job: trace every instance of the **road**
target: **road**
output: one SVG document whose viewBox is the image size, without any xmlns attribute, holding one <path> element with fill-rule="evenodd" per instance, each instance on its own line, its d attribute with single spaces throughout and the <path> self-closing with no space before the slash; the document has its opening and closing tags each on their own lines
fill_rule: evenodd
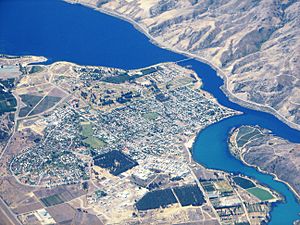
<svg viewBox="0 0 300 225">
<path fill-rule="evenodd" d="M 18 219 L 15 215 L 2 199 L 1 197 L 0 199 L 0 224 L 3 225 L 22 225 Z"/>
</svg>

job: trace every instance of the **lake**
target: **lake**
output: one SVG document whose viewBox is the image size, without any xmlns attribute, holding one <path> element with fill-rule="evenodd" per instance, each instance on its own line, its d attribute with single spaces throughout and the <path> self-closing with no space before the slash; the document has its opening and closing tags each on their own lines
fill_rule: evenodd
<svg viewBox="0 0 300 225">
<path fill-rule="evenodd" d="M 160 48 L 152 44 L 147 38 L 128 23 L 85 7 L 77 5 L 71 5 L 58 0 L 0 0 L 0 53 L 15 55 L 35 55 L 48 57 L 50 63 L 61 60 L 80 64 L 97 65 L 130 69 L 143 67 L 162 62 L 177 61 L 186 57 Z M 245 108 L 230 101 L 219 88 L 224 84 L 222 80 L 210 66 L 195 60 L 189 60 L 179 64 L 183 66 L 191 65 L 203 81 L 203 89 L 209 92 L 224 106 L 243 112 L 244 114 L 226 119 L 212 125 L 200 132 L 194 144 L 193 151 L 193 156 L 196 161 L 208 167 L 236 173 L 241 173 L 254 178 L 283 195 L 286 199 L 285 203 L 276 204 L 271 212 L 271 224 L 291 224 L 294 220 L 299 219 L 300 206 L 292 192 L 283 183 L 273 180 L 272 176 L 264 174 L 250 167 L 246 166 L 232 156 L 228 150 L 227 140 L 229 131 L 234 127 L 242 125 L 257 125 L 270 130 L 275 134 L 291 141 L 300 143 L 300 132 L 291 128 L 270 114 Z"/>
</svg>

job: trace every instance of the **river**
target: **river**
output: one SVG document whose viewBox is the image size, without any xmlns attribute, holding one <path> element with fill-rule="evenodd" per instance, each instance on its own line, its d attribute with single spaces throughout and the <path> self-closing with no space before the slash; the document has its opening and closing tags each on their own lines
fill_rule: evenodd
<svg viewBox="0 0 300 225">
<path fill-rule="evenodd" d="M 184 56 L 162 49 L 150 43 L 146 36 L 142 34 L 127 22 L 121 20 L 82 6 L 69 4 L 58 0 L 0 0 L 0 53 L 15 55 L 35 55 L 48 57 L 48 63 L 62 60 L 80 64 L 97 65 L 130 69 L 143 67 L 162 62 L 176 61 L 185 58 Z M 291 128 L 272 115 L 243 107 L 230 101 L 220 88 L 223 84 L 222 80 L 210 66 L 195 60 L 189 60 L 179 64 L 185 66 L 190 64 L 203 81 L 203 89 L 209 92 L 224 106 L 243 112 L 242 115 L 231 117 L 209 126 L 198 134 L 193 149 L 193 156 L 196 161 L 207 167 L 232 172 L 241 173 L 254 178 L 278 192 L 285 197 L 286 202 L 276 204 L 271 212 L 271 224 L 277 225 L 290 224 L 295 220 L 299 218 L 300 206 L 292 192 L 285 184 L 274 180 L 272 176 L 260 172 L 243 164 L 229 153 L 227 142 L 228 134 L 232 128 L 242 125 L 257 125 L 270 130 L 275 134 L 290 141 L 300 143 L 300 132 Z"/>
</svg>

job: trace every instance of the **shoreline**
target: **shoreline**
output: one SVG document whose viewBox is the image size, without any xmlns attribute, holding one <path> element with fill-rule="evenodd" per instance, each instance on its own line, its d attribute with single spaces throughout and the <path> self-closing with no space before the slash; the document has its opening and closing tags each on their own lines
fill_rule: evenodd
<svg viewBox="0 0 300 225">
<path fill-rule="evenodd" d="M 197 131 L 194 135 L 190 136 L 183 144 L 184 147 L 188 154 L 190 164 L 191 163 L 195 163 L 206 170 L 210 172 L 224 173 L 228 176 L 234 176 L 238 175 L 242 177 L 245 177 L 253 182 L 254 182 L 257 187 L 260 187 L 272 193 L 273 197 L 275 197 L 271 200 L 267 202 L 269 203 L 268 209 L 269 207 L 269 212 L 267 212 L 267 213 L 266 219 L 268 224 L 272 219 L 271 212 L 277 204 L 284 203 L 286 198 L 285 197 L 285 196 L 271 188 L 269 186 L 250 176 L 246 176 L 246 175 L 241 173 L 237 174 L 227 171 L 217 169 L 209 168 L 199 163 L 193 159 L 193 155 L 191 151 L 193 148 L 197 137 L 200 132 L 209 126 L 208 124 L 208 126 L 200 127 Z M 281 180 L 275 175 L 273 178 L 275 180 L 281 182 L 285 184 L 290 188 L 290 185 L 285 182 Z M 254 168 L 257 170 L 262 173 L 267 174 L 269 173 L 267 173 L 263 171 L 258 168 Z M 253 167 L 253 166 L 247 164 L 246 162 L 242 161 L 245 165 Z M 296 196 L 296 200 L 300 202 L 300 197 L 298 200 Z M 291 189 L 293 194 L 295 194 L 292 188 Z M 222 119 L 222 120 L 227 118 L 231 116 L 229 116 Z"/>
<path fill-rule="evenodd" d="M 188 167 L 190 167 L 191 171 L 190 172 L 193 173 L 192 168 L 195 168 L 194 172 L 195 171 L 195 174 L 197 175 L 197 177 L 195 177 L 197 182 L 197 184 L 203 188 L 201 190 L 204 194 L 205 192 L 203 187 L 206 187 L 203 185 L 203 187 L 201 185 L 199 185 L 199 180 L 201 181 L 202 184 L 202 177 L 205 179 L 206 178 L 208 180 L 208 178 L 210 178 L 210 174 L 207 175 L 205 173 L 200 173 L 200 172 L 203 172 L 199 169 L 199 173 L 197 173 L 198 170 L 195 169 L 200 168 L 202 167 L 204 172 L 205 168 L 205 171 L 216 171 L 216 172 L 223 172 L 224 173 L 219 176 L 216 179 L 217 182 L 218 180 L 223 178 L 223 174 L 226 181 L 232 181 L 232 179 L 226 179 L 231 177 L 231 178 L 236 176 L 235 173 L 232 173 L 229 171 L 211 168 L 208 167 L 209 165 L 208 163 L 206 167 L 204 163 L 207 163 L 205 161 L 203 161 L 203 164 L 201 164 L 197 162 L 198 158 L 196 155 L 197 155 L 198 150 L 204 149 L 205 151 L 212 152 L 209 147 L 202 148 L 202 142 L 198 142 L 199 141 L 199 136 L 201 137 L 201 133 L 204 133 L 205 129 L 209 128 L 210 125 L 212 127 L 213 124 L 221 122 L 221 121 L 229 118 L 236 117 L 236 115 L 239 115 L 239 111 L 231 109 L 230 112 L 222 115 L 225 115 L 226 116 L 219 120 L 213 120 L 209 119 L 205 121 L 208 121 L 209 123 L 207 125 L 197 127 L 197 126 L 194 126 L 196 129 L 186 129 L 186 132 L 179 132 L 179 134 L 181 134 L 183 138 L 185 136 L 185 138 L 181 141 L 181 144 L 184 145 L 186 149 L 183 150 L 184 154 L 182 156 L 180 156 L 181 154 L 176 153 L 175 151 L 175 154 L 178 154 L 179 158 L 184 157 L 189 160 L 192 164 L 188 163 Z M 212 100 L 217 102 L 219 106 L 222 106 L 222 108 L 229 108 L 231 106 L 233 108 L 241 109 L 243 111 L 245 110 L 242 108 L 237 107 L 235 105 L 227 103 L 227 100 L 226 101 L 223 101 L 225 97 L 225 99 L 230 99 L 230 96 L 228 91 L 228 96 L 226 92 L 226 89 L 223 90 L 227 97 L 224 96 L 224 94 L 222 92 L 220 92 L 221 90 L 218 89 L 221 89 L 221 86 L 223 86 L 223 83 L 222 84 L 220 79 L 221 75 L 216 72 L 217 74 L 214 74 L 215 71 L 212 72 L 211 74 L 211 70 L 209 69 L 207 71 L 209 71 L 208 74 L 212 76 L 205 76 L 200 76 L 201 74 L 203 74 L 203 70 L 201 69 L 203 66 L 204 68 L 210 68 L 205 66 L 205 64 L 198 63 L 198 59 L 195 58 L 187 58 L 184 60 L 189 61 L 185 63 L 178 63 L 179 61 L 173 62 L 160 62 L 154 65 L 168 64 L 170 65 L 170 68 L 176 67 L 181 65 L 186 66 L 186 65 L 195 65 L 195 70 L 196 68 L 200 68 L 198 77 L 198 75 L 194 72 L 194 75 L 196 75 L 196 79 L 207 79 L 209 81 L 210 79 L 217 80 L 218 82 L 214 82 L 213 84 L 212 82 L 206 82 L 213 85 L 209 85 L 209 87 L 213 87 L 213 88 L 210 88 L 208 90 L 213 90 L 210 92 L 203 90 L 200 87 L 199 90 L 208 93 L 209 96 L 212 98 Z M 276 187 L 276 190 L 284 190 L 282 192 L 276 192 L 275 190 L 274 193 L 280 193 L 278 196 L 281 196 L 280 200 L 278 200 L 278 203 L 276 202 L 276 204 L 278 204 L 276 208 L 275 203 L 268 204 L 266 208 L 263 208 L 264 211 L 267 212 L 268 217 L 267 217 L 267 221 L 270 222 L 271 218 L 270 218 L 270 214 L 273 212 L 276 211 L 275 209 L 278 208 L 279 205 L 287 205 L 288 206 L 289 203 L 287 203 L 287 201 L 284 200 L 290 200 L 288 202 L 294 202 L 295 201 L 293 197 L 290 197 L 294 195 L 288 192 L 288 189 L 286 189 L 286 186 L 279 185 L 280 183 L 277 183 L 277 185 L 273 185 L 273 184 L 276 184 L 275 182 L 269 182 L 273 180 L 277 180 L 272 177 L 267 177 L 265 176 L 265 179 L 267 179 L 264 182 L 270 183 L 272 186 L 268 186 L 267 185 L 263 187 L 271 187 L 274 186 L 274 188 Z M 259 175 L 258 177 L 256 174 L 255 170 L 252 170 L 252 173 L 248 173 L 253 175 L 253 177 L 249 176 L 249 179 L 251 179 L 253 181 L 255 179 L 256 182 L 254 183 L 261 184 L 260 181 L 264 179 L 260 179 L 260 177 L 264 177 Z M 217 135 L 214 135 L 215 133 L 212 133 L 212 131 L 209 136 L 205 136 L 206 138 L 200 139 L 203 141 L 206 139 L 206 140 L 210 140 L 210 138 L 207 137 L 213 137 L 213 136 L 216 136 L 216 138 L 212 138 L 221 140 L 226 146 L 226 143 L 224 143 L 224 139 L 219 138 Z M 91 191 L 91 194 L 94 191 L 94 189 L 96 190 L 97 188 L 99 189 L 99 187 L 97 186 L 97 184 L 94 184 L 94 182 L 91 179 L 92 189 L 88 191 Z M 243 207 L 244 211 L 250 223 L 251 223 L 249 217 L 251 218 L 255 218 L 249 215 L 248 218 L 247 209 L 248 207 Z M 49 83 L 52 79 L 55 84 L 55 74 L 56 72 L 54 72 L 54 76 L 52 73 L 49 79 L 46 80 L 49 80 Z M 248 196 L 249 198 L 245 198 L 245 201 L 242 202 L 243 205 L 249 202 L 250 205 L 252 202 L 247 200 L 253 200 Z M 75 62 L 57 61 L 57 63 L 70 63 L 70 64 L 80 65 Z M 211 212 L 208 213 L 204 212 L 204 215 L 202 211 L 202 215 L 211 217 L 211 215 L 213 215 Z M 244 199 L 244 195 L 240 196 L 239 193 L 243 193 L 242 191 L 240 192 L 239 191 L 236 191 L 240 199 Z M 182 206 L 181 203 L 175 194 L 174 190 L 172 190 L 179 204 L 179 207 Z M 60 71 L 60 67 L 53 67 L 53 71 Z M 203 155 L 199 159 L 208 158 L 207 154 Z M 217 98 L 227 106 L 222 106 L 218 101 Z M 183 161 L 183 167 L 181 168 L 186 169 L 186 163 Z M 218 127 L 222 129 L 223 127 L 222 124 L 226 123 L 218 124 Z M 64 74 L 66 74 L 66 80 L 68 78 L 68 74 L 67 73 L 62 73 L 62 76 L 64 76 Z M 225 162 L 225 160 L 222 161 L 222 160 L 218 161 L 220 164 L 219 165 L 223 164 L 223 162 Z M 89 175 L 88 176 L 92 178 L 92 173 L 93 172 L 89 171 Z M 282 124 L 279 120 L 275 120 L 275 122 L 279 124 Z M 12 178 L 12 181 L 17 180 L 18 181 L 18 178 L 14 177 Z M 216 165 L 216 161 L 212 161 L 212 164 L 211 165 Z M 83 207 L 83 209 L 86 204 L 80 204 L 81 208 Z M 225 133 L 224 131 L 224 135 L 225 137 L 228 136 L 228 132 Z M 106 214 L 99 211 L 98 209 L 98 215 L 95 215 L 99 217 L 99 212 L 102 213 L 104 215 Z M 104 60 L 100 60 L 100 63 L 102 61 L 103 63 L 107 62 Z M 70 79 L 73 77 L 73 74 L 69 75 Z M 94 180 L 98 179 L 99 177 L 93 177 Z M 143 68 L 149 68 L 152 67 L 152 65 Z M 192 104 L 191 107 L 196 106 L 195 103 Z M 84 120 L 88 121 L 88 118 L 84 117 Z M 212 144 L 214 143 L 214 141 L 219 142 L 216 140 L 210 142 Z M 224 151 L 224 147 L 221 148 L 217 148 L 220 149 L 222 151 L 223 148 L 223 151 Z M 135 31 L 133 29 L 129 29 L 129 31 Z M 229 88 L 231 87 L 232 84 L 229 83 Z M 289 128 L 285 125 L 284 130 L 287 128 Z M 291 213 L 288 213 L 286 215 L 283 214 L 284 216 L 291 214 Z M 143 41 L 147 41 L 147 39 L 142 39 Z M 212 61 L 214 63 L 218 64 L 216 61 Z M 60 75 L 57 74 L 57 77 L 60 78 Z M 261 114 L 263 119 L 265 115 Z M 170 185 L 167 179 L 167 185 Z M 208 198 L 205 195 L 206 199 L 204 198 L 206 201 Z M 184 55 L 182 55 L 179 58 L 184 57 Z M 257 119 L 259 120 L 259 117 L 256 117 L 256 119 L 254 121 Z M 261 216 L 261 218 L 265 218 L 265 216 Z M 202 222 L 205 221 L 206 218 L 204 218 Z M 209 63 L 206 64 L 212 67 Z M 222 77 L 222 82 L 225 81 Z M 162 161 L 162 166 L 165 163 Z M 276 221 L 276 216 L 273 220 Z M 195 164 L 200 165 L 196 167 Z M 213 211 L 213 207 L 211 207 L 211 210 Z M 291 209 L 291 207 L 288 207 L 287 209 Z M 201 118 L 199 117 L 200 121 L 202 121 Z M 30 66 L 29 69 L 26 70 L 30 71 Z M 216 155 L 217 157 L 216 158 L 219 158 L 218 155 Z M 260 171 L 258 167 L 257 171 Z M 276 210 L 280 212 L 282 212 L 280 210 Z M 230 75 L 228 78 L 231 79 Z M 75 8 L 80 8 L 75 6 Z M 177 46 L 174 46 L 175 48 L 177 48 Z M 168 58 L 168 53 L 166 58 Z M 62 67 L 62 69 L 64 69 L 65 67 Z M 215 75 L 217 75 L 218 77 L 215 77 Z M 129 153 L 124 151 L 124 153 Z M 169 158 L 171 159 L 172 162 L 172 157 Z M 154 161 L 154 164 L 156 164 L 156 162 Z M 229 168 L 232 168 L 229 163 L 230 167 Z M 239 171 L 244 171 L 244 170 L 239 170 Z M 245 175 L 247 171 L 245 170 Z M 256 179 L 254 177 L 257 177 L 258 179 Z M 174 181 L 177 182 L 175 178 Z M 186 182 L 186 180 L 184 179 L 184 182 Z M 230 182 L 230 184 L 235 184 Z M 263 185 L 265 185 L 265 183 L 262 183 Z M 126 197 L 126 192 L 124 196 Z M 285 192 L 287 197 L 285 197 Z M 77 203 L 75 202 L 75 207 Z M 99 63 L 99 60 L 96 63 Z M 162 78 L 163 81 L 165 78 Z M 243 121 L 248 121 L 244 120 L 242 121 L 243 124 Z M 35 129 L 32 129 L 35 132 Z M 58 184 L 59 187 L 61 184 Z M 139 193 L 139 196 L 142 195 Z M 126 23 L 122 23 L 126 25 Z M 163 57 L 165 61 L 165 57 Z M 99 66 L 99 68 L 103 66 Z M 75 81 L 75 85 L 77 82 Z M 224 87 L 225 87 L 225 83 L 224 83 Z M 213 93 L 217 93 L 217 94 L 213 94 Z M 219 96 L 223 96 L 221 98 Z M 273 121 L 274 117 L 271 121 Z M 225 147 L 225 151 L 227 151 Z M 244 164 L 247 165 L 246 162 Z M 239 218 L 239 214 L 237 218 Z M 170 175 L 171 178 L 173 177 Z M 212 178 L 213 181 L 214 177 Z M 105 17 L 102 17 L 102 18 L 105 18 Z M 160 41 L 161 39 L 158 39 Z M 82 60 L 79 58 L 79 60 Z M 51 61 L 51 64 L 53 59 Z M 197 61 L 194 61 L 194 60 L 197 60 Z M 187 66 L 187 69 L 189 66 Z M 69 70 L 72 71 L 72 69 Z M 61 71 L 64 71 L 64 70 L 61 70 Z M 216 83 L 219 85 L 216 85 Z M 63 103 L 65 100 L 63 100 Z M 210 107 L 207 107 L 209 109 Z M 245 112 L 248 112 L 248 111 L 245 111 Z M 244 113 L 241 113 L 241 114 L 244 114 Z M 220 153 L 223 153 L 219 151 Z M 221 159 L 224 157 L 221 157 Z M 13 159 L 16 162 L 15 159 Z M 253 163 L 256 164 L 256 162 Z M 189 164 L 192 166 L 189 166 Z M 178 167 L 180 169 L 180 166 Z M 42 183 L 42 182 L 39 182 L 39 183 Z M 22 184 L 22 187 L 24 184 Z M 169 186 L 166 187 L 169 188 Z M 270 190 L 273 190 L 270 188 Z M 94 204 L 93 202 L 91 204 Z M 294 212 L 291 210 L 291 212 Z M 53 79 L 51 78 L 54 77 Z M 215 98 L 214 95 L 216 96 Z M 236 188 L 233 189 L 235 190 Z M 155 35 L 153 35 L 155 37 Z M 53 62 L 55 64 L 55 62 Z M 168 75 L 168 73 L 166 73 Z M 189 98 L 187 98 L 189 100 Z M 174 164 L 176 166 L 176 164 Z M 262 173 L 264 173 L 264 171 Z M 101 176 L 100 177 L 102 179 Z M 181 183 L 179 185 L 181 185 Z M 109 203 L 110 200 L 108 202 Z M 113 203 L 111 203 L 113 205 Z M 273 213 L 275 215 L 275 213 Z M 199 221 L 201 223 L 201 221 Z M 151 177 L 152 180 L 152 177 Z"/>
<path fill-rule="evenodd" d="M 145 28 L 132 19 L 119 14 L 118 13 L 101 8 L 97 8 L 93 5 L 88 3 L 82 3 L 72 0 L 62 0 L 70 4 L 75 4 L 90 8 L 101 13 L 115 17 L 128 22 L 137 30 L 145 35 L 149 40 L 153 44 L 163 49 L 182 55 L 191 59 L 194 59 L 200 62 L 208 65 L 216 71 L 216 75 L 220 77 L 224 80 L 224 84 L 220 88 L 228 98 L 232 102 L 247 108 L 268 113 L 272 114 L 272 115 L 292 128 L 300 131 L 300 125 L 297 124 L 288 120 L 274 109 L 268 106 L 261 105 L 253 102 L 246 101 L 237 97 L 228 90 L 228 77 L 218 66 L 199 56 L 192 53 L 186 52 L 181 50 L 175 49 L 169 46 L 165 46 L 157 42 L 149 33 Z"/>
<path fill-rule="evenodd" d="M 234 116 L 243 114 L 243 112 L 237 111 L 221 105 L 213 95 L 206 91 L 201 88 L 202 80 L 200 76 L 195 76 L 196 82 L 194 85 L 198 86 L 199 92 L 206 94 L 206 97 L 217 104 L 222 108 L 228 109 L 229 113 L 225 115 L 222 119 L 215 121 L 210 121 L 210 124 L 204 126 L 200 126 L 195 128 L 193 134 L 184 138 L 187 139 L 181 143 L 185 147 L 189 154 L 189 161 L 192 163 L 196 163 L 202 167 L 210 171 L 227 172 L 225 171 L 214 169 L 207 168 L 200 164 L 195 161 L 191 152 L 190 149 L 193 148 L 194 143 L 199 133 L 207 127 L 215 123 L 227 118 Z M 24 55 L 19 55 L 21 56 L 14 55 L 2 54 L 3 57 L 18 59 L 24 59 L 22 58 L 30 59 L 34 60 L 36 65 L 43 65 L 42 63 L 48 59 L 44 56 Z M 73 62 L 65 61 L 56 61 L 47 66 L 53 67 L 58 64 L 67 64 L 72 66 L 91 67 L 101 67 L 118 69 L 118 68 L 102 66 L 85 65 L 79 64 Z M 131 69 L 127 71 L 134 71 L 149 68 L 166 64 L 176 64 L 176 66 L 181 67 L 174 62 L 161 62 L 148 66 L 137 69 Z M 22 183 L 16 176 L 14 176 L 17 181 L 21 184 L 27 186 L 34 187 L 38 186 L 43 188 L 43 185 L 34 185 Z M 11 168 L 11 164 L 10 162 L 9 170 L 12 175 L 13 173 Z M 186 68 L 185 69 L 190 71 L 197 75 L 193 70 Z M 19 155 L 22 155 L 28 152 L 27 149 Z M 59 184 L 55 184 L 54 186 L 61 185 Z M 32 63 L 28 63 L 25 65 L 29 65 Z M 12 158 L 12 162 L 15 160 Z M 44 186 L 47 187 L 47 185 Z"/>
<path fill-rule="evenodd" d="M 300 201 L 300 196 L 290 184 L 285 181 L 281 180 L 276 174 L 267 172 L 267 171 L 262 170 L 259 166 L 253 165 L 250 164 L 245 161 L 243 157 L 240 157 L 239 160 L 240 160 L 247 166 L 253 167 L 254 168 L 260 172 L 266 174 L 273 176 L 275 180 L 280 182 L 286 184 L 296 197 L 297 200 Z M 192 152 L 189 150 L 192 148 L 199 133 L 207 127 L 209 126 L 210 125 L 202 127 L 197 128 L 195 134 L 194 134 L 188 138 L 187 139 L 183 144 L 187 151 L 188 151 L 189 157 L 189 161 L 192 162 L 196 162 L 193 158 Z M 11 57 L 30 58 L 35 59 L 36 63 L 43 62 L 48 59 L 47 58 L 39 56 L 27 55 L 23 56 L 19 56 L 2 54 L 2 56 Z M 243 113 L 235 110 L 233 111 L 235 111 L 234 115 L 229 115 L 223 118 L 222 119 L 222 120 L 228 118 L 228 117 L 238 115 Z M 53 64 L 60 63 L 66 63 L 76 65 L 80 65 L 75 63 L 66 61 L 58 61 L 53 63 Z M 208 170 L 214 172 L 214 171 L 221 172 L 227 172 L 225 171 L 209 168 L 207 168 L 200 164 L 202 166 Z M 169 63 L 174 63 L 172 62 L 162 62 L 164 63 L 160 63 L 153 65 L 142 68 L 148 68 L 162 64 Z M 202 91 L 209 94 L 212 99 L 212 100 L 216 101 L 216 97 L 215 99 L 211 94 L 206 91 L 201 89 L 201 91 Z M 196 76 L 197 82 L 201 82 L 201 77 Z M 231 151 L 229 152 L 233 155 Z M 226 108 L 228 107 L 222 106 Z M 211 123 L 214 124 L 215 122 Z M 42 59 L 40 60 L 37 59 Z M 30 186 L 32 185 L 27 185 Z"/>
<path fill-rule="evenodd" d="M 298 129 L 298 125 L 286 120 L 283 116 L 279 114 L 272 108 L 264 106 L 250 102 L 247 102 L 234 96 L 232 93 L 227 90 L 228 82 L 228 78 L 223 71 L 214 64 L 199 56 L 186 52 L 174 49 L 168 46 L 164 46 L 156 41 L 148 32 L 148 31 L 139 25 L 138 23 L 131 19 L 121 15 L 114 12 L 99 8 L 95 8 L 92 4 L 87 3 L 83 4 L 70 0 L 62 0 L 70 4 L 76 4 L 84 7 L 88 7 L 99 12 L 115 17 L 128 22 L 136 29 L 140 32 L 144 34 L 149 40 L 152 43 L 163 49 L 165 49 L 177 53 L 206 64 L 213 68 L 216 72 L 216 75 L 220 77 L 224 80 L 224 84 L 220 87 L 229 100 L 237 104 L 253 109 L 266 112 L 271 114 L 275 116 L 286 124 L 292 128 L 300 130 L 300 126 Z M 274 179 L 287 185 L 292 191 L 298 200 L 300 200 L 300 196 L 287 182 L 282 180 L 278 178 L 276 174 L 271 173 L 262 170 L 257 166 L 249 164 L 241 157 L 241 161 L 246 165 L 255 168 L 260 172 L 270 175 L 274 177 Z M 197 136 L 205 127 L 203 127 L 183 145 L 188 148 L 193 148 L 194 142 Z M 21 56 L 16 56 L 17 57 L 27 57 L 40 58 L 40 56 L 28 55 L 23 55 Z M 45 59 L 36 63 L 46 62 L 50 59 L 43 57 L 41 58 Z M 6 54 L 0 54 L 0 55 L 4 56 L 15 57 L 15 56 Z M 70 63 L 78 65 L 79 64 L 71 62 L 63 61 L 57 61 L 62 62 Z M 153 65 L 144 67 L 142 68 L 149 68 L 149 67 L 161 64 L 161 63 Z M 210 93 L 209 93 L 215 101 L 217 99 Z M 213 171 L 220 171 L 218 170 L 210 169 Z M 191 158 L 193 161 L 192 153 Z M 167 61 L 162 63 L 168 63 Z"/>
<path fill-rule="evenodd" d="M 229 151 L 232 156 L 239 160 L 245 165 L 251 167 L 264 174 L 265 174 L 269 175 L 273 177 L 273 180 L 280 182 L 286 185 L 293 194 L 299 204 L 300 202 L 300 195 L 288 182 L 281 179 L 277 176 L 277 174 L 270 172 L 266 171 L 262 169 L 257 165 L 249 164 L 251 163 L 246 162 L 243 156 L 243 154 L 239 154 L 241 153 L 236 154 L 231 150 L 233 145 L 234 145 L 231 141 L 229 137 L 227 141 L 229 147 Z M 234 133 L 232 133 L 234 129 L 230 131 L 229 136 L 233 134 Z"/>
<path fill-rule="evenodd" d="M 243 157 L 238 157 L 234 155 L 232 151 L 229 151 L 230 153 L 231 155 L 239 160 L 245 165 L 254 168 L 261 173 L 269 175 L 273 177 L 273 180 L 280 182 L 286 185 L 292 192 L 298 202 L 300 203 L 300 196 L 292 186 L 287 182 L 279 178 L 276 174 L 268 172 L 263 170 L 258 166 L 250 164 L 245 161 Z M 198 129 L 197 130 L 196 134 L 191 136 L 183 143 L 183 145 L 186 149 L 188 152 L 190 158 L 190 162 L 195 162 L 209 171 L 214 172 L 224 172 L 230 174 L 232 173 L 228 171 L 219 170 L 219 169 L 208 168 L 203 165 L 196 162 L 193 158 L 192 152 L 190 152 L 190 149 L 193 148 L 194 144 L 199 133 L 207 127 L 210 125 L 206 126 L 205 126 Z M 250 177 L 248 178 L 252 179 L 257 182 L 262 186 L 265 186 L 265 184 L 260 184 L 260 182 L 254 178 Z M 284 196 L 282 199 L 278 198 L 279 201 L 283 201 L 285 200 Z M 230 143 L 231 143 L 228 138 L 228 140 L 229 150 L 230 150 Z M 274 190 L 270 188 L 267 185 L 267 189 L 274 191 Z M 230 117 L 229 115 L 228 117 L 224 117 L 222 120 L 227 118 Z M 242 175 L 247 177 L 249 177 L 241 173 L 240 175 Z M 279 193 L 281 197 L 281 193 Z M 276 191 L 274 192 L 277 193 Z M 278 201 L 274 202 L 275 203 Z"/>
<path fill-rule="evenodd" d="M 274 173 L 268 172 L 264 170 L 263 170 L 258 166 L 247 163 L 244 159 L 244 157 L 241 157 L 239 160 L 247 166 L 255 168 L 257 170 L 262 173 L 272 176 L 274 180 L 282 183 L 286 185 L 293 193 L 298 202 L 300 202 L 300 196 L 296 191 L 288 182 L 281 179 Z"/>
<path fill-rule="evenodd" d="M 275 181 L 281 182 L 282 183 L 286 185 L 292 192 L 299 203 L 300 203 L 300 196 L 296 191 L 288 182 L 281 179 L 274 173 L 269 172 L 261 169 L 259 166 L 250 164 L 245 161 L 242 155 L 239 159 L 241 162 L 247 166 L 254 168 L 258 171 L 264 174 L 271 175 Z"/>
</svg>

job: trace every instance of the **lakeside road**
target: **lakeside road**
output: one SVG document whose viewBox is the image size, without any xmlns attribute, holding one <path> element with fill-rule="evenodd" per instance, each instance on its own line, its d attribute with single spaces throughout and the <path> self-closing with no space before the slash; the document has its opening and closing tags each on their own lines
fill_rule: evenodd
<svg viewBox="0 0 300 225">
<path fill-rule="evenodd" d="M 148 38 L 150 42 L 157 46 L 161 48 L 184 56 L 190 59 L 194 59 L 198 61 L 206 64 L 213 68 L 216 72 L 216 74 L 224 80 L 224 86 L 221 88 L 225 94 L 229 99 L 231 101 L 244 107 L 263 112 L 269 113 L 273 115 L 280 120 L 292 128 L 300 131 L 300 125 L 293 122 L 289 120 L 283 115 L 272 107 L 261 104 L 251 101 L 243 99 L 237 96 L 229 90 L 229 82 L 228 75 L 217 65 L 213 62 L 209 61 L 203 57 L 190 52 L 177 49 L 165 43 L 161 43 L 158 41 L 151 35 L 146 27 L 127 16 L 122 15 L 114 11 L 102 8 L 96 8 L 95 5 L 88 2 L 83 3 L 78 0 L 62 0 L 70 4 L 79 4 L 83 6 L 88 7 L 101 13 L 115 17 L 125 21 L 133 25 L 135 29 L 142 33 Z"/>
<path fill-rule="evenodd" d="M 188 61 L 193 59 L 206 64 L 212 67 L 216 72 L 216 74 L 224 80 L 224 86 L 220 87 L 229 100 L 244 107 L 263 112 L 270 113 L 289 126 L 294 129 L 300 130 L 300 126 L 297 124 L 285 118 L 285 116 L 280 113 L 273 108 L 265 105 L 260 104 L 250 101 L 242 99 L 233 94 L 229 89 L 229 84 L 228 75 L 225 74 L 220 67 L 204 58 L 198 55 L 189 52 L 176 49 L 164 43 L 163 44 L 159 42 L 148 32 L 147 28 L 130 18 L 109 10 L 101 8 L 95 8 L 93 4 L 87 3 L 82 4 L 78 1 L 70 0 L 63 0 L 66 2 L 72 4 L 80 4 L 84 6 L 88 7 L 105 14 L 118 18 L 127 22 L 133 25 L 136 29 L 142 33 L 148 38 L 150 42 L 159 47 L 185 56 L 188 58 L 179 61 L 174 63 L 178 63 L 184 61 Z M 259 172 L 273 176 L 275 180 L 283 183 L 289 187 L 289 188 L 294 194 L 298 200 L 300 200 L 300 196 L 292 186 L 287 182 L 279 178 L 276 174 L 267 172 L 263 170 L 259 167 L 255 165 L 248 164 L 242 157 L 241 160 L 246 166 L 252 167 L 258 170 Z M 194 141 L 190 142 L 193 143 Z"/>
<path fill-rule="evenodd" d="M 11 210 L 6 204 L 3 200 L 4 199 L 0 198 L 0 224 L 3 225 L 22 225 L 21 223 L 15 215 Z"/>
</svg>

